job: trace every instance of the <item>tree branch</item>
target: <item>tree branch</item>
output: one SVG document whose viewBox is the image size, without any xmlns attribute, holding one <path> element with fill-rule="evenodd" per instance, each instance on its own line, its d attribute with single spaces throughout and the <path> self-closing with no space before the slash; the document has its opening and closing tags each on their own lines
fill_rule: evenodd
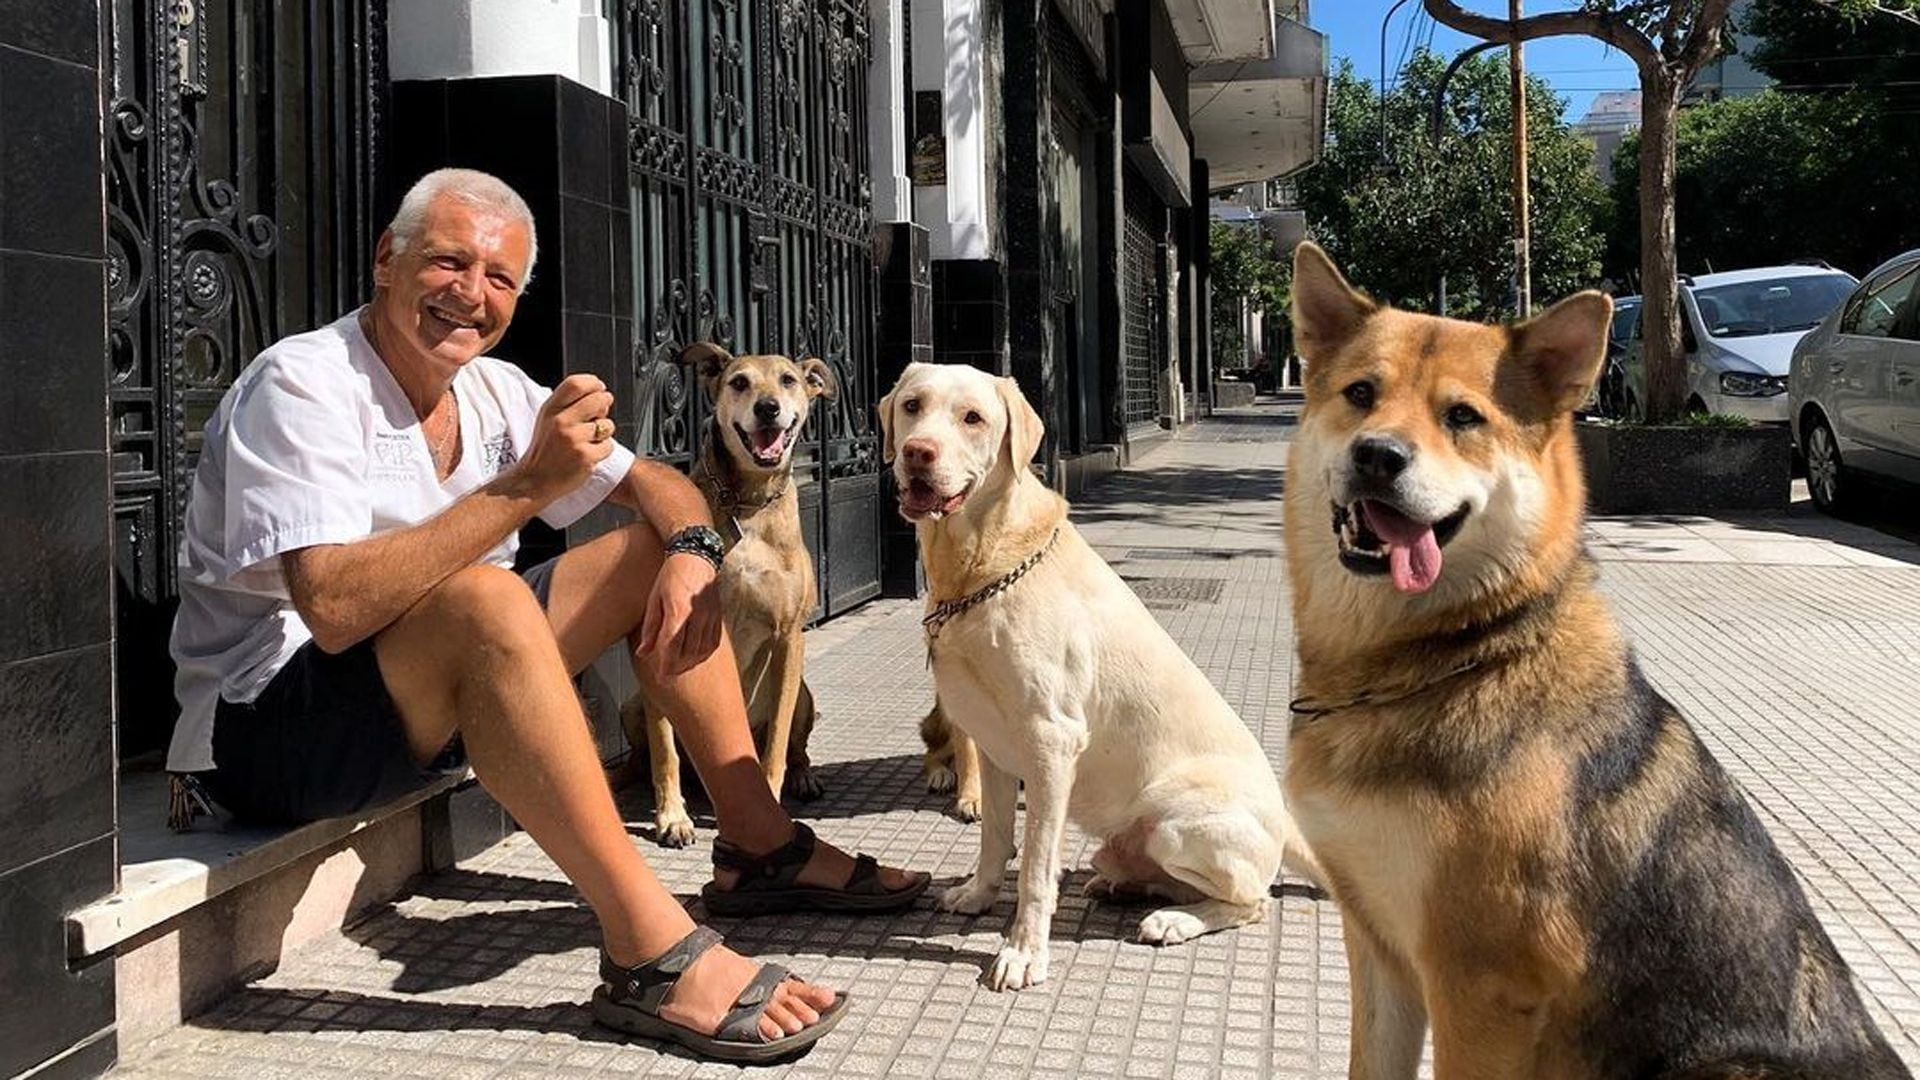
<svg viewBox="0 0 1920 1080">
<path fill-rule="evenodd" d="M 1556 12 L 1525 17 L 1516 22 L 1469 12 L 1450 0 L 1423 0 L 1424 9 L 1435 20 L 1453 29 L 1485 40 L 1502 42 L 1525 41 L 1546 37 L 1577 35 L 1593 37 L 1616 47 L 1643 66 L 1662 62 L 1658 49 L 1646 35 L 1623 20 L 1618 14 L 1587 11 Z M 1723 6 L 1727 0 L 1709 0 Z"/>
<path fill-rule="evenodd" d="M 1731 0 L 1705 0 L 1690 29 L 1686 43 L 1678 58 L 1683 77 L 1689 77 L 1699 68 L 1712 60 L 1719 50 L 1723 41 L 1723 33 Z"/>
<path fill-rule="evenodd" d="M 1850 5 L 1841 0 L 1813 0 L 1814 3 L 1845 14 L 1852 14 L 1857 7 L 1863 7 L 1868 11 L 1901 20 L 1920 27 L 1920 9 L 1908 0 L 1872 0 L 1860 5 Z"/>
</svg>

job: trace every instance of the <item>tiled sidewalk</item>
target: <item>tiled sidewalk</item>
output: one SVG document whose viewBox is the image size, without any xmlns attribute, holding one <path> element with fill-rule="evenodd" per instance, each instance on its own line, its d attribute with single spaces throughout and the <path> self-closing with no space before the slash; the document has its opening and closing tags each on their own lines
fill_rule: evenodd
<svg viewBox="0 0 1920 1080">
<path fill-rule="evenodd" d="M 1910 1064 L 1920 1066 L 1920 548 L 1804 512 L 1774 522 L 1602 521 L 1592 527 L 1604 582 L 1658 684 L 1680 704 L 1757 803 L 1861 981 L 1877 1017 Z M 797 1077 L 1342 1077 L 1349 1010 L 1338 919 L 1331 905 L 1289 892 L 1261 925 L 1162 950 L 1129 941 L 1142 909 L 1092 905 L 1078 896 L 1091 847 L 1071 837 L 1049 983 L 1034 991 L 995 995 L 976 983 L 1012 907 L 1010 891 L 991 914 L 974 920 L 920 909 L 890 920 L 803 917 L 715 923 L 746 951 L 792 959 L 796 969 L 853 992 L 857 1010 L 812 1055 L 780 1072 Z M 582 1005 L 594 981 L 594 923 L 552 865 L 522 835 L 420 885 L 417 893 L 347 932 L 288 956 L 280 969 L 157 1044 L 126 1049 L 121 1076 L 276 1077 L 726 1076 L 735 1072 L 614 1038 L 590 1025 Z M 1292 650 L 1278 520 L 1288 416 L 1271 405 L 1221 416 L 1159 449 L 1075 508 L 1082 528 L 1211 676 L 1281 765 Z M 975 840 L 920 784 L 916 722 L 932 697 L 913 603 L 882 601 L 823 627 L 810 638 L 810 677 L 825 716 L 814 745 L 830 795 L 805 811 L 830 840 L 953 879 L 970 869 Z M 637 840 L 673 890 L 691 898 L 705 879 L 711 822 L 702 821 L 701 844 L 677 853 Z M 645 794 L 635 794 L 629 820 L 646 823 Z"/>
</svg>

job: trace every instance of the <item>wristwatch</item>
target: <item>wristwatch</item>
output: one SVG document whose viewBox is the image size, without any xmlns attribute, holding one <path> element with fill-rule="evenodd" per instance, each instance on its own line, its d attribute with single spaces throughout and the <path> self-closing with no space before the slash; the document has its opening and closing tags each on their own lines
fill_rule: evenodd
<svg viewBox="0 0 1920 1080">
<path fill-rule="evenodd" d="M 695 554 L 707 560 L 718 571 L 722 565 L 726 552 L 724 541 L 715 529 L 705 525 L 693 525 L 681 529 L 666 541 L 663 549 L 667 555 L 682 553 Z"/>
</svg>

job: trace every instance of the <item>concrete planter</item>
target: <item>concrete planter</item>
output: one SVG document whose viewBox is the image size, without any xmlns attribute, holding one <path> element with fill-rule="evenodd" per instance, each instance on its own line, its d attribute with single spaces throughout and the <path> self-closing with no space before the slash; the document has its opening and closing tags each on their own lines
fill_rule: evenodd
<svg viewBox="0 0 1920 1080">
<path fill-rule="evenodd" d="M 1587 484 L 1589 512 L 1596 514 L 1687 514 L 1713 511 L 1784 512 L 1790 504 L 1791 438 L 1785 426 L 1734 428 L 1691 426 L 1617 426 L 1595 423 L 1574 424 Z"/>
<path fill-rule="evenodd" d="M 1256 387 L 1254 383 L 1228 380 L 1215 380 L 1213 385 L 1215 407 L 1220 408 L 1247 406 L 1254 404 Z"/>
</svg>

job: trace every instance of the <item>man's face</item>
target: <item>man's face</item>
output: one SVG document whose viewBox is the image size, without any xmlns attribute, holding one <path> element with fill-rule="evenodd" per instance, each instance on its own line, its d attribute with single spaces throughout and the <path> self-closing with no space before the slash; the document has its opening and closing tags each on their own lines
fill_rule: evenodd
<svg viewBox="0 0 1920 1080">
<path fill-rule="evenodd" d="M 511 321 L 527 270 L 530 242 L 527 224 L 452 196 L 432 200 L 418 234 L 404 252 L 394 252 L 391 233 L 382 236 L 376 255 L 375 282 L 381 291 L 374 304 L 384 344 L 398 344 L 419 357 L 455 370 L 496 346 Z"/>
</svg>

